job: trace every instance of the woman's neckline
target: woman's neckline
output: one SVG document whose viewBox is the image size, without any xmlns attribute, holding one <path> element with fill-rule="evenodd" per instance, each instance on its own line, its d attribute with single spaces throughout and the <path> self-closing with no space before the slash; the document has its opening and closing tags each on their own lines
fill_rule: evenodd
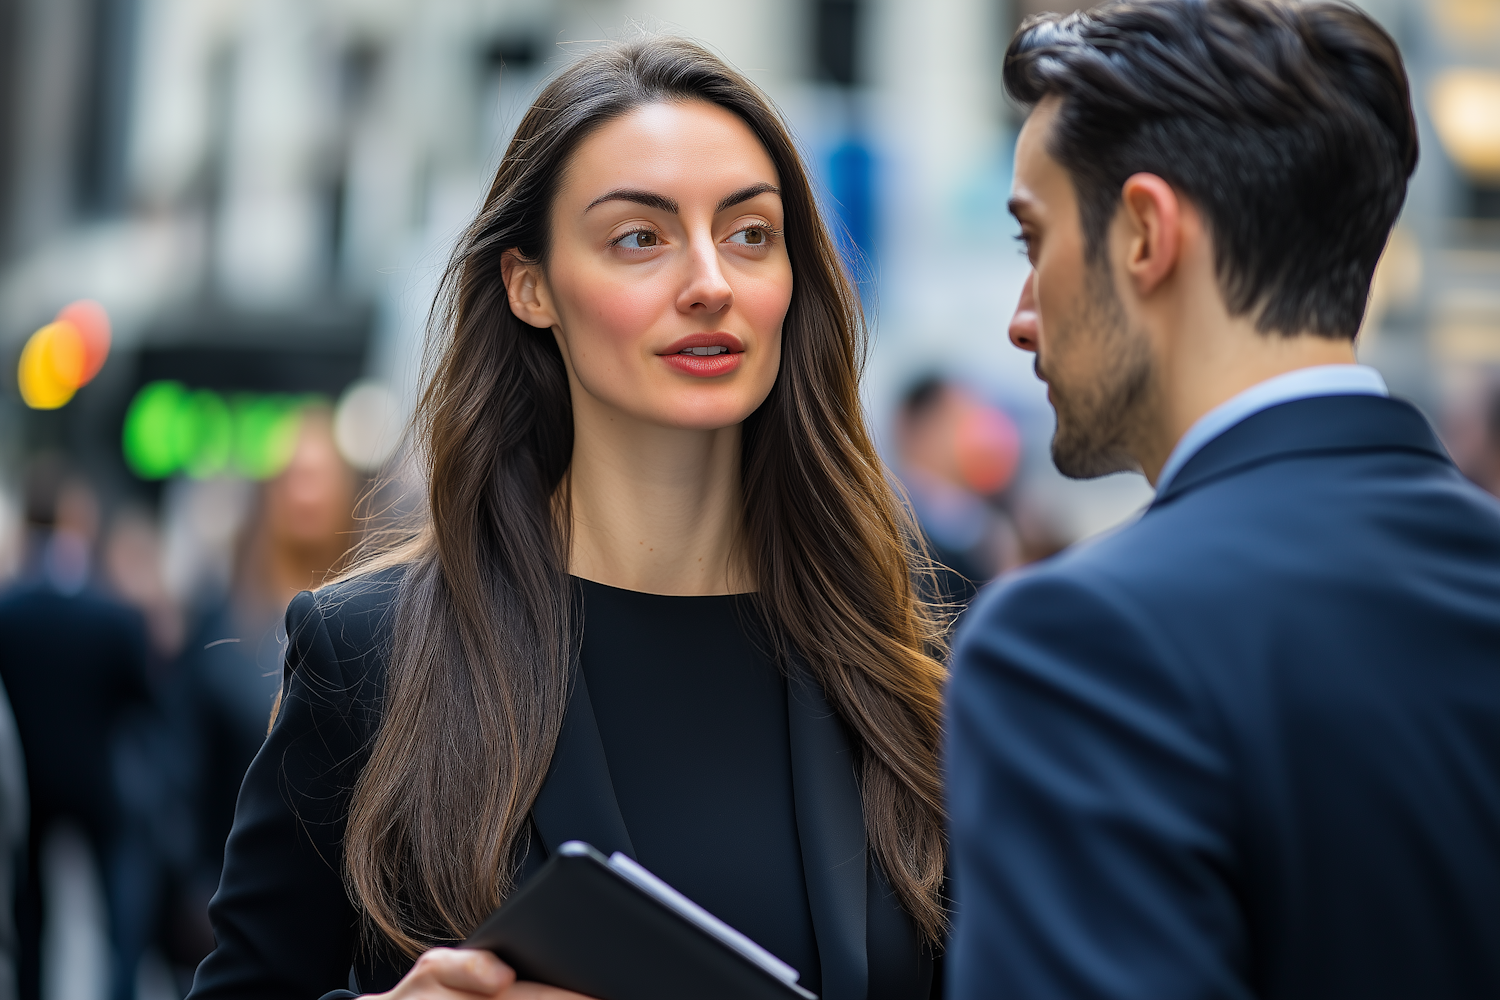
<svg viewBox="0 0 1500 1000">
<path fill-rule="evenodd" d="M 748 592 L 717 594 L 682 595 L 674 594 L 663 594 L 620 587 L 593 580 L 573 574 L 569 574 L 573 580 L 596 587 L 623 594 L 677 600 L 701 600 L 746 597 L 752 596 L 755 592 Z"/>
</svg>

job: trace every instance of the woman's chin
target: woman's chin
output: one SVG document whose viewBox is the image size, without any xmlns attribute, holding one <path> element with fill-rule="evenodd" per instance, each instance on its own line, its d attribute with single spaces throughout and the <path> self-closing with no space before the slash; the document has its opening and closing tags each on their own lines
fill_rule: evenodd
<svg viewBox="0 0 1500 1000">
<path fill-rule="evenodd" d="M 666 429 L 701 431 L 715 431 L 738 426 L 755 410 L 756 406 L 736 405 L 720 405 L 691 405 L 655 411 L 649 414 L 642 414 L 643 422 L 654 424 Z"/>
</svg>

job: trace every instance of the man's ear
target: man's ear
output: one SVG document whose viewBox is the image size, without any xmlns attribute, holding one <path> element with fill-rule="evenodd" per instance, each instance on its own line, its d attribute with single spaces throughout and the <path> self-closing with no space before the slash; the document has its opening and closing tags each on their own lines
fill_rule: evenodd
<svg viewBox="0 0 1500 1000">
<path fill-rule="evenodd" d="M 1122 190 L 1122 207 L 1127 236 L 1127 243 L 1124 266 L 1139 295 L 1149 295 L 1174 271 L 1179 261 L 1183 245 L 1183 206 L 1175 190 L 1161 177 L 1148 173 L 1136 173 L 1126 180 Z"/>
<path fill-rule="evenodd" d="M 504 252 L 501 263 L 502 279 L 507 291 L 510 307 L 517 318 L 534 327 L 548 329 L 555 327 L 559 322 L 544 275 L 539 265 L 525 260 L 515 250 Z"/>
</svg>

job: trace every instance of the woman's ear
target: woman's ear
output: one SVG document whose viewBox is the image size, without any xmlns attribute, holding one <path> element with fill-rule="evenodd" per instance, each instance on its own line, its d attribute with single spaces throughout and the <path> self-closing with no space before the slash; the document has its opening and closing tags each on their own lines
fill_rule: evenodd
<svg viewBox="0 0 1500 1000">
<path fill-rule="evenodd" d="M 543 329 L 550 329 L 557 326 L 559 322 L 544 275 L 540 266 L 521 257 L 518 252 L 512 250 L 504 252 L 501 263 L 502 280 L 506 288 L 510 306 L 515 316 L 528 325 Z"/>
</svg>

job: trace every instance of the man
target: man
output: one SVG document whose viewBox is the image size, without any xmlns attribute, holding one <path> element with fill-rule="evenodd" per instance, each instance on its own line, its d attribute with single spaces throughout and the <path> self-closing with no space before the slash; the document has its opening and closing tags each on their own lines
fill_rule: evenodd
<svg viewBox="0 0 1500 1000">
<path fill-rule="evenodd" d="M 16 877 L 25 863 L 28 826 L 28 803 L 23 755 L 12 710 L 2 685 L 0 685 L 0 1000 L 14 1000 L 18 997 L 17 962 L 19 952 L 15 917 Z"/>
<path fill-rule="evenodd" d="M 47 842 L 54 839 L 60 824 L 74 825 L 86 837 L 105 882 L 107 901 L 112 911 L 111 932 L 118 936 L 124 928 L 125 900 L 120 890 L 129 871 L 111 871 L 119 841 L 119 799 L 112 751 L 119 726 L 150 702 L 146 671 L 146 629 L 139 614 L 89 587 L 92 544 L 98 527 L 98 502 L 82 481 L 66 479 L 61 465 L 43 456 L 28 469 L 26 499 L 30 549 L 21 580 L 0 596 L 0 681 L 8 695 L 24 756 L 24 781 L 29 793 L 29 831 L 17 902 L 18 992 L 22 1000 L 42 997 L 43 931 L 46 909 L 59 903 L 44 897 L 43 859 Z M 113 977 L 117 997 L 133 992 L 135 968 L 117 962 Z"/>
<path fill-rule="evenodd" d="M 1140 0 L 1025 23 L 1006 55 L 1005 85 L 1033 110 L 1018 140 L 1013 204 L 1033 267 L 1010 331 L 1016 346 L 1033 352 L 1058 416 L 1053 459 L 1066 475 L 1083 478 L 1138 468 L 1158 490 L 1138 523 L 981 594 L 956 645 L 948 754 L 956 910 L 947 974 L 950 999 L 1500 998 L 1500 505 L 1460 477 L 1423 417 L 1356 361 L 1352 347 L 1377 259 L 1402 203 L 1418 149 L 1406 78 L 1390 36 L 1350 5 L 1249 0 Z"/>
</svg>

